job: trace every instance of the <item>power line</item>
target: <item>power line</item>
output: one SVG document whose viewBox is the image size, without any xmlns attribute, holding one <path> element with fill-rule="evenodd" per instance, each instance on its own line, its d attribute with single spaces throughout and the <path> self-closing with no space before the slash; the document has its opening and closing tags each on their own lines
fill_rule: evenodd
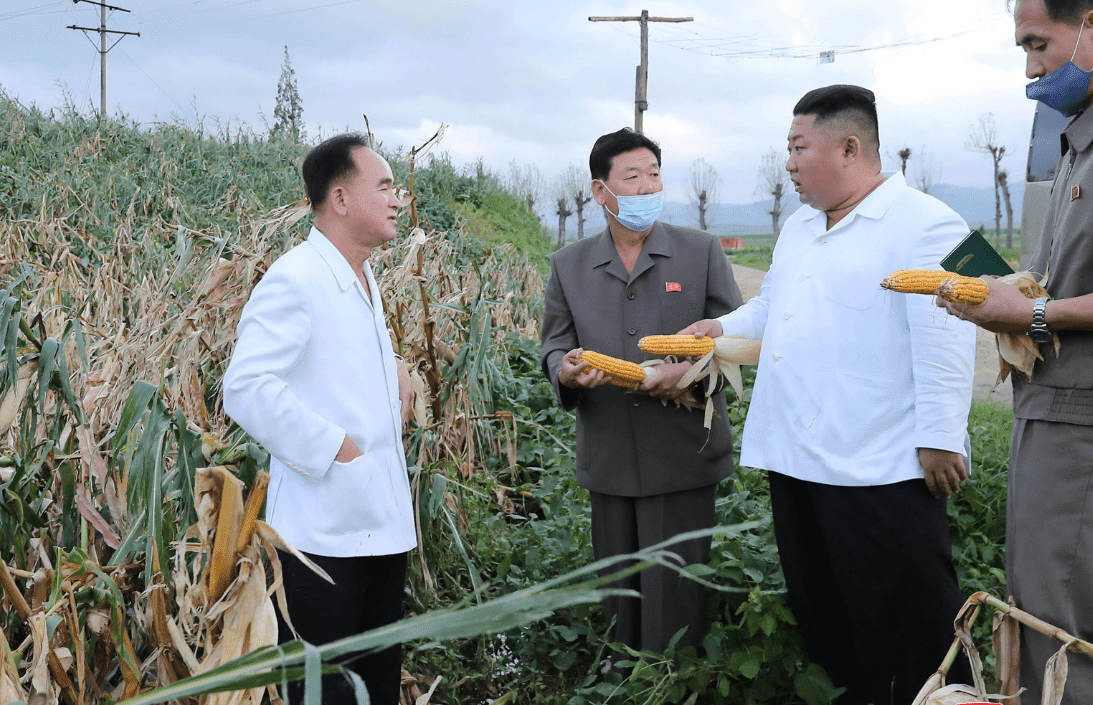
<svg viewBox="0 0 1093 705">
<path fill-rule="evenodd" d="M 907 39 L 865 47 L 852 45 L 843 45 L 822 50 L 794 48 L 732 52 L 728 53 L 712 53 L 711 56 L 731 58 L 821 58 L 821 54 L 850 54 L 921 45 L 949 40 L 976 31 L 982 28 L 974 28 L 960 31 L 947 35 L 918 40 Z"/>
<path fill-rule="evenodd" d="M 89 87 L 95 67 L 96 61 L 93 60 L 89 65 L 89 69 L 81 96 L 80 103 L 86 98 L 91 105 L 90 98 Z M 77 108 L 79 108 L 79 104 L 77 104 Z"/>
<path fill-rule="evenodd" d="M 637 17 L 629 16 L 618 16 L 608 17 L 596 16 L 587 18 L 592 22 L 623 22 L 636 21 L 640 23 L 641 43 L 640 63 L 637 68 L 636 75 L 635 100 L 635 131 L 641 133 L 643 128 L 643 114 L 648 106 L 647 97 L 648 75 L 648 22 L 671 23 L 693 22 L 693 17 L 650 17 L 647 10 L 642 10 L 641 15 Z"/>
<path fill-rule="evenodd" d="M 218 25 L 223 25 L 244 22 L 251 22 L 267 18 L 312 11 L 326 8 L 359 3 L 364 0 L 337 0 L 332 2 L 272 12 L 219 22 Z M 265 2 L 269 0 L 242 0 L 229 4 L 224 4 L 181 15 L 155 19 L 155 23 L 161 23 L 169 20 L 173 22 L 179 19 L 205 14 L 215 11 L 227 10 L 259 2 Z M 194 0 L 190 4 L 197 4 L 206 0 Z"/>
<path fill-rule="evenodd" d="M 17 10 L 4 13 L 0 13 L 0 21 L 15 19 L 26 16 L 41 14 L 58 14 L 64 10 L 55 10 L 48 12 L 43 11 L 49 8 L 70 5 L 67 1 L 62 0 L 34 7 Z"/>
<path fill-rule="evenodd" d="M 758 35 L 745 36 L 733 35 L 717 27 L 697 22 L 696 27 L 712 31 L 707 33 L 683 28 L 664 28 L 662 34 L 668 34 L 675 38 L 666 39 L 662 36 L 650 41 L 683 51 L 687 51 L 725 58 L 762 58 L 815 59 L 825 53 L 848 54 L 918 46 L 956 38 L 981 29 L 988 29 L 982 24 L 1010 16 L 1004 12 L 997 12 L 980 19 L 978 25 L 942 35 L 922 33 L 894 41 L 868 46 L 857 44 L 827 45 L 820 43 L 812 45 L 764 45 Z M 717 52 L 713 50 L 730 47 L 741 47 L 734 51 Z M 620 29 L 619 31 L 632 36 Z"/>
<path fill-rule="evenodd" d="M 70 29 L 83 31 L 86 37 L 89 31 L 97 31 L 100 36 L 100 46 L 99 50 L 100 56 L 100 115 L 106 117 L 106 99 L 107 71 L 106 54 L 126 36 L 140 36 L 139 32 L 132 32 L 106 29 L 107 9 L 129 13 L 129 10 L 99 2 L 95 0 L 72 0 L 73 4 L 81 2 L 99 6 L 101 10 L 101 23 L 98 29 L 73 25 L 67 26 Z M 114 34 L 121 35 L 108 49 L 106 45 L 107 34 Z"/>
<path fill-rule="evenodd" d="M 185 114 L 186 110 L 177 101 L 177 100 L 164 89 L 139 65 L 123 50 L 120 50 L 121 54 L 126 58 L 154 85 L 179 108 L 182 114 Z"/>
</svg>

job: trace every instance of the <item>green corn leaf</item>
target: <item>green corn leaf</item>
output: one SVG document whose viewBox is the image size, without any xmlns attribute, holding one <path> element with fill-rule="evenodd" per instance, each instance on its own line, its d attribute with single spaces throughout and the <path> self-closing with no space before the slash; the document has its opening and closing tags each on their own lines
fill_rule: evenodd
<svg viewBox="0 0 1093 705">
<path fill-rule="evenodd" d="M 119 420 L 117 429 L 112 437 L 112 445 L 116 456 L 124 446 L 126 437 L 135 424 L 139 422 L 144 411 L 148 406 L 152 398 L 158 391 L 158 387 L 143 381 L 138 381 L 134 386 L 122 410 Z"/>
<path fill-rule="evenodd" d="M 37 375 L 38 397 L 38 407 L 41 413 L 45 414 L 45 397 L 51 380 L 59 369 L 58 358 L 61 350 L 59 342 L 55 338 L 49 337 L 42 344 L 38 359 Z"/>
</svg>

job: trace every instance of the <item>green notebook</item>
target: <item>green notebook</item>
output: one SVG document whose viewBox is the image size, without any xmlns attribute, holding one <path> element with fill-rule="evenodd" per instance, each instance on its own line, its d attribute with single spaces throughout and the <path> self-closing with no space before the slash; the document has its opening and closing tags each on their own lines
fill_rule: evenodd
<svg viewBox="0 0 1093 705">
<path fill-rule="evenodd" d="M 945 270 L 969 277 L 977 277 L 985 275 L 1003 276 L 1014 272 L 998 252 L 994 250 L 978 230 L 972 230 L 940 263 Z"/>
</svg>

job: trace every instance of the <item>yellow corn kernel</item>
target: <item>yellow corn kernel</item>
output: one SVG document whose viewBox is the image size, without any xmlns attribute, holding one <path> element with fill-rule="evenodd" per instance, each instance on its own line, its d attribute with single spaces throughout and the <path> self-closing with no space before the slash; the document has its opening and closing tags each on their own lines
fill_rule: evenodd
<svg viewBox="0 0 1093 705">
<path fill-rule="evenodd" d="M 955 276 L 951 272 L 940 270 L 920 270 L 899 270 L 891 274 L 881 282 L 881 287 L 903 293 L 935 294 L 939 285 L 946 279 Z"/>
<path fill-rule="evenodd" d="M 610 377 L 609 382 L 617 386 L 632 388 L 646 379 L 644 368 L 635 363 L 615 358 L 592 351 L 584 351 L 581 357 L 581 361 L 585 361 L 592 367 L 602 371 Z"/>
<path fill-rule="evenodd" d="M 944 280 L 937 288 L 937 295 L 949 301 L 971 305 L 981 305 L 987 297 L 989 290 L 987 283 L 980 279 L 955 275 Z"/>
<path fill-rule="evenodd" d="M 639 348 L 648 354 L 661 355 L 675 355 L 687 357 L 701 357 L 710 352 L 715 347 L 715 340 L 710 337 L 702 337 L 691 335 L 653 335 L 644 337 L 639 340 Z"/>
</svg>

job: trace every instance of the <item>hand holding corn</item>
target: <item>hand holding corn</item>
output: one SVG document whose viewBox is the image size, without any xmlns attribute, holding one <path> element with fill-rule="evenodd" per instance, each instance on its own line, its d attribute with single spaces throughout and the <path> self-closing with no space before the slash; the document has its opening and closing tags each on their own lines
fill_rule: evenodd
<svg viewBox="0 0 1093 705">
<path fill-rule="evenodd" d="M 1032 321 L 1033 300 L 1042 297 L 1051 298 L 1044 286 L 1047 277 L 1041 278 L 1028 271 L 1023 271 L 988 280 L 989 291 L 985 302 L 977 306 L 954 303 L 939 298 L 936 303 L 952 314 L 994 333 L 1000 359 L 999 383 L 1005 380 L 1013 370 L 1021 371 L 1030 379 L 1033 373 L 1036 359 L 1044 359 L 1039 345 L 1033 342 L 1026 333 Z M 1057 355 L 1061 348 L 1061 342 L 1057 334 L 1053 334 L 1052 346 Z"/>
<path fill-rule="evenodd" d="M 583 351 L 578 361 L 585 363 L 606 375 L 605 381 L 613 385 L 629 388 L 633 388 L 656 375 L 655 371 L 632 362 L 615 358 L 593 351 Z"/>
<path fill-rule="evenodd" d="M 720 376 L 724 376 L 737 392 L 738 398 L 742 398 L 742 379 L 740 364 L 757 364 L 762 341 L 722 335 L 723 330 L 718 320 L 706 319 L 693 324 L 676 335 L 662 335 L 646 336 L 639 341 L 639 347 L 648 354 L 681 356 L 698 358 L 690 369 L 678 382 L 679 388 L 686 388 L 702 379 L 709 380 L 704 389 L 707 399 L 704 424 L 709 429 L 713 414 L 712 396 L 715 392 L 715 381 Z"/>
<path fill-rule="evenodd" d="M 582 359 L 585 352 L 582 348 L 576 348 L 566 353 L 563 358 L 562 365 L 559 371 L 559 384 L 571 389 L 586 388 L 594 388 L 610 382 L 609 378 L 602 370 L 598 369 Z"/>
<path fill-rule="evenodd" d="M 682 402 L 684 400 L 695 400 L 690 385 L 682 388 L 678 384 L 679 380 L 688 373 L 692 367 L 692 363 L 686 361 L 673 363 L 665 361 L 653 367 L 655 375 L 639 385 L 638 389 L 656 398 Z"/>
<path fill-rule="evenodd" d="M 1018 369 L 1031 378 L 1036 360 L 1043 358 L 1038 346 L 1025 334 L 1032 321 L 1032 305 L 1029 300 L 1049 296 L 1043 285 L 1031 272 L 1018 272 L 988 281 L 931 270 L 900 270 L 887 277 L 880 285 L 885 288 L 906 293 L 936 293 L 937 304 L 953 315 L 995 332 L 1000 359 L 999 383 L 1005 380 L 1012 370 Z M 1056 333 L 1052 341 L 1057 355 L 1061 344 Z"/>
<path fill-rule="evenodd" d="M 989 290 L 987 283 L 981 279 L 968 277 L 941 270 L 899 270 L 886 277 L 881 283 L 881 287 L 903 293 L 915 293 L 936 295 L 950 302 L 967 304 L 973 306 L 981 304 L 985 301 Z"/>
</svg>

